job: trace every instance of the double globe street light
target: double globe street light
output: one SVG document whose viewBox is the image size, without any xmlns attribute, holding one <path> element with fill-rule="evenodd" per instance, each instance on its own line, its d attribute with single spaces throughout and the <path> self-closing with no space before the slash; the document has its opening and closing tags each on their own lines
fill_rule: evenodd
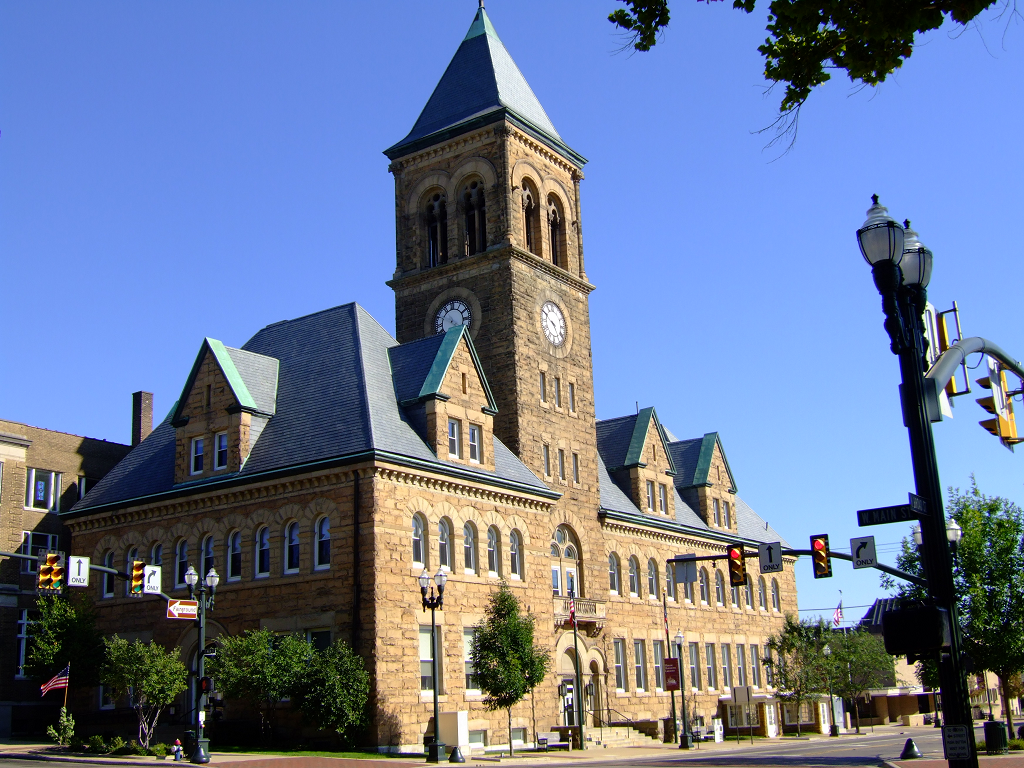
<svg viewBox="0 0 1024 768">
<path fill-rule="evenodd" d="M 946 724 L 966 728 L 970 758 L 949 760 L 950 768 L 977 768 L 978 763 L 962 649 L 962 641 L 956 611 L 952 564 L 930 417 L 932 411 L 937 409 L 937 393 L 933 381 L 926 382 L 924 375 L 927 363 L 924 317 L 933 259 L 932 251 L 923 246 L 907 220 L 902 227 L 892 219 L 874 195 L 864 223 L 856 234 L 861 253 L 871 267 L 874 282 L 880 294 L 891 351 L 899 358 L 902 383 L 900 390 L 904 423 L 908 429 L 916 492 L 925 502 L 920 528 L 922 562 L 926 573 L 928 594 L 937 608 L 947 610 L 951 626 L 948 653 L 939 653 L 939 672 Z"/>
<path fill-rule="evenodd" d="M 447 573 L 440 567 L 433 578 L 438 592 L 435 596 L 430 577 L 425 568 L 418 578 L 421 594 L 422 606 L 424 610 L 429 608 L 431 612 L 431 674 L 433 693 L 433 704 L 434 726 L 432 743 L 428 745 L 427 763 L 439 763 L 445 755 L 445 746 L 440 740 L 437 656 L 436 625 L 435 611 L 443 608 L 443 598 L 445 586 L 448 578 Z M 459 750 L 457 762 L 465 762 Z M 428 587 L 431 591 L 428 598 Z M 453 760 L 457 756 L 453 753 Z"/>
<path fill-rule="evenodd" d="M 204 725 L 203 716 L 208 691 L 203 690 L 203 686 L 206 651 L 206 611 L 213 609 L 215 591 L 220 579 L 219 574 L 211 567 L 199 589 L 198 596 L 199 609 L 198 616 L 198 650 L 196 688 L 193 705 L 196 743 L 194 752 L 190 759 L 191 763 L 202 764 L 209 763 L 208 739 L 203 738 Z M 199 580 L 199 575 L 190 563 L 185 574 L 184 579 L 189 591 L 190 599 L 195 599 L 195 588 Z M 207 598 L 207 588 L 209 588 L 209 597 Z"/>
</svg>

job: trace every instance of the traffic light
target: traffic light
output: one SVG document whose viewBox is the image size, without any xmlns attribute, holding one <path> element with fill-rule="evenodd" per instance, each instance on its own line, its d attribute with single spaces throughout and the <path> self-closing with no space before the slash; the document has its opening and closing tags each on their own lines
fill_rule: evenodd
<svg viewBox="0 0 1024 768">
<path fill-rule="evenodd" d="M 39 553 L 37 590 L 41 593 L 60 593 L 65 585 L 66 572 L 64 554 L 56 552 Z"/>
<path fill-rule="evenodd" d="M 730 585 L 734 587 L 743 586 L 746 584 L 746 575 L 743 544 L 730 544 L 727 550 Z"/>
<path fill-rule="evenodd" d="M 810 537 L 810 547 L 812 551 L 812 566 L 814 579 L 831 577 L 832 573 L 828 535 L 823 534 Z"/>
<path fill-rule="evenodd" d="M 992 395 L 976 400 L 983 409 L 994 416 L 994 418 L 981 421 L 980 425 L 999 439 L 1002 444 L 1012 450 L 1013 445 L 1023 440 L 1018 438 L 1012 401 L 1012 396 L 1021 392 L 1019 391 L 1010 392 L 1006 380 L 1006 374 L 996 360 L 988 357 L 989 376 L 976 380 L 980 386 L 991 391 Z"/>
<path fill-rule="evenodd" d="M 143 594 L 145 569 L 145 562 L 141 560 L 134 560 L 132 563 L 131 582 L 129 596 L 134 597 L 142 597 Z"/>
</svg>

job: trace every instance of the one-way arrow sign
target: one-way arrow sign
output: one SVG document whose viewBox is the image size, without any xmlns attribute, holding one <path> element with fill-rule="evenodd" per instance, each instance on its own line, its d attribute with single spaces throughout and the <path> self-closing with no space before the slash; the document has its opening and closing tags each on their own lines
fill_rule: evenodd
<svg viewBox="0 0 1024 768">
<path fill-rule="evenodd" d="M 853 556 L 853 568 L 858 569 L 874 567 L 876 563 L 876 553 L 874 537 L 872 536 L 852 538 L 850 541 L 851 552 Z"/>
<path fill-rule="evenodd" d="M 783 568 L 781 554 L 781 542 L 772 542 L 765 544 L 760 544 L 758 548 L 759 556 L 760 572 L 763 574 L 781 572 Z"/>
</svg>

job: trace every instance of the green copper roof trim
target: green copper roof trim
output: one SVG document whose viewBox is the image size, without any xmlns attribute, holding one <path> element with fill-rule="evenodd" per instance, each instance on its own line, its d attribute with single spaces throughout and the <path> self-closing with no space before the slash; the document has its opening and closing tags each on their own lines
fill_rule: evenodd
<svg viewBox="0 0 1024 768">
<path fill-rule="evenodd" d="M 721 444 L 718 432 L 704 434 L 694 477 L 689 487 L 696 486 L 708 486 L 713 485 L 709 479 L 710 469 L 715 446 L 718 446 L 725 464 L 730 484 L 729 492 L 737 493 L 737 486 L 729 465 L 724 449 Z"/>
<path fill-rule="evenodd" d="M 466 327 L 462 324 L 451 328 L 447 331 L 437 352 L 419 393 L 419 399 L 440 395 L 440 389 L 460 341 L 464 338 L 467 344 L 473 362 L 481 381 L 488 403 L 487 407 L 493 414 L 498 412 L 497 405 L 486 378 L 479 358 Z"/>
<path fill-rule="evenodd" d="M 464 40 L 468 40 L 483 34 L 486 34 L 500 40 L 483 6 L 481 6 L 478 10 Z"/>
<path fill-rule="evenodd" d="M 642 461 L 643 450 L 652 423 L 654 424 L 656 431 L 662 442 L 662 451 L 667 458 L 670 468 L 669 473 L 675 476 L 676 468 L 670 452 L 667 448 L 668 441 L 658 418 L 654 407 L 648 407 L 639 412 L 634 424 L 634 428 L 624 464 L 624 467 L 646 466 Z"/>
<path fill-rule="evenodd" d="M 178 422 L 182 420 L 181 412 L 184 408 L 188 395 L 191 391 L 198 373 L 204 354 L 208 349 L 217 362 L 242 410 L 254 412 L 260 412 L 225 347 L 219 340 L 206 337 L 198 353 L 175 408 L 172 423 Z"/>
</svg>

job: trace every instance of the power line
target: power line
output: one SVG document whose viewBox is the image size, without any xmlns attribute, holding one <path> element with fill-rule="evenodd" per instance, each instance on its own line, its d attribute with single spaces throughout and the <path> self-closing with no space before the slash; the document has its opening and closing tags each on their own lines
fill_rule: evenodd
<svg viewBox="0 0 1024 768">
<path fill-rule="evenodd" d="M 828 608 L 807 608 L 797 609 L 801 612 L 822 611 L 834 611 L 835 609 L 833 606 Z M 858 608 L 871 607 L 872 603 L 867 605 L 857 605 L 843 606 L 844 609 L 850 608 L 851 609 Z"/>
</svg>

